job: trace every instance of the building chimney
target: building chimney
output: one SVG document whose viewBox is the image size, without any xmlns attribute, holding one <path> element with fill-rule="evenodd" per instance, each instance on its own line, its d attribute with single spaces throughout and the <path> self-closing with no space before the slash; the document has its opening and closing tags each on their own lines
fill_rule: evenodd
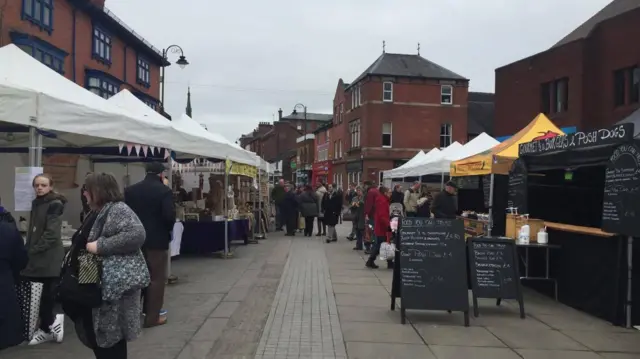
<svg viewBox="0 0 640 359">
<path fill-rule="evenodd" d="M 281 108 L 278 110 L 278 115 L 279 113 L 278 117 L 279 121 L 282 120 L 282 116 L 283 112 Z"/>
<path fill-rule="evenodd" d="M 102 9 L 104 9 L 105 4 L 105 0 L 89 0 L 90 3 L 96 7 Z"/>
</svg>

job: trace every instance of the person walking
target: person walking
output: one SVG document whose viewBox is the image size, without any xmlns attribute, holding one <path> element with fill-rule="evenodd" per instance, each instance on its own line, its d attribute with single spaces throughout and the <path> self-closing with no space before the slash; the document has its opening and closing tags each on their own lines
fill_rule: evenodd
<svg viewBox="0 0 640 359">
<path fill-rule="evenodd" d="M 350 204 L 353 215 L 353 219 L 352 219 L 355 231 L 356 245 L 353 249 L 356 250 L 363 250 L 363 237 L 365 228 L 364 199 L 363 192 L 362 188 L 358 186 L 355 190 L 356 194 L 352 199 L 352 201 Z"/>
<path fill-rule="evenodd" d="M 318 205 L 316 197 L 314 192 L 311 186 L 306 185 L 303 193 L 299 195 L 300 210 L 301 214 L 304 218 L 305 223 L 304 232 L 304 236 L 311 237 L 313 233 L 314 218 L 318 216 Z"/>
<path fill-rule="evenodd" d="M 405 191 L 403 202 L 403 206 L 407 217 L 417 217 L 417 204 L 419 197 L 420 182 L 416 181 L 410 188 Z"/>
<path fill-rule="evenodd" d="M 282 202 L 284 198 L 285 190 L 285 184 L 284 179 L 280 179 L 274 187 L 271 192 L 271 197 L 274 202 L 275 206 L 276 214 L 276 231 L 281 231 L 283 226 L 285 225 L 282 214 Z"/>
<path fill-rule="evenodd" d="M 380 247 L 382 243 L 386 242 L 391 231 L 390 224 L 390 213 L 389 209 L 391 192 L 384 186 L 379 189 L 379 194 L 375 200 L 374 227 L 375 242 L 374 242 L 373 247 L 367 262 L 366 263 L 366 267 L 375 269 L 379 268 L 375 263 L 376 258 L 380 253 Z M 387 268 L 393 268 L 393 263 L 390 259 L 387 263 Z"/>
<path fill-rule="evenodd" d="M 322 204 L 324 215 L 323 223 L 327 225 L 327 237 L 326 242 L 328 243 L 337 241 L 337 233 L 335 228 L 339 221 L 339 218 L 342 208 L 343 199 L 341 193 L 333 187 L 335 186 L 330 184 L 327 193 L 325 193 Z"/>
<path fill-rule="evenodd" d="M 285 236 L 294 236 L 296 231 L 298 227 L 298 200 L 293 189 L 292 185 L 288 184 L 284 186 L 284 195 L 280 203 L 282 220 L 286 229 Z"/>
<path fill-rule="evenodd" d="M 397 203 L 402 205 L 402 213 L 406 213 L 405 209 L 404 200 L 404 194 L 402 191 L 402 187 L 400 184 L 396 184 L 393 188 L 393 189 L 390 202 L 392 204 Z"/>
<path fill-rule="evenodd" d="M 318 232 L 317 232 L 316 236 L 326 236 L 326 225 L 324 222 L 324 214 L 322 206 L 322 201 L 323 203 L 324 196 L 327 191 L 326 187 L 323 183 L 319 183 L 315 193 L 318 206 L 318 211 L 319 211 L 317 219 Z"/>
<path fill-rule="evenodd" d="M 163 182 L 163 174 L 166 169 L 163 163 L 156 162 L 146 164 L 146 177 L 141 181 L 127 188 L 124 195 L 126 204 L 130 207 L 140 220 L 145 230 L 146 236 L 143 247 L 143 251 L 151 278 L 151 283 L 144 291 L 144 299 L 145 327 L 152 327 L 166 323 L 166 315 L 160 316 L 164 302 L 164 295 L 167 278 L 168 254 L 171 238 L 171 232 L 175 223 L 176 215 L 172 191 Z"/>
<path fill-rule="evenodd" d="M 454 182 L 450 181 L 445 184 L 444 190 L 436 194 L 434 197 L 430 208 L 434 218 L 455 219 L 457 212 L 457 205 L 455 196 L 457 188 L 457 186 Z"/>
<path fill-rule="evenodd" d="M 96 359 L 126 359 L 128 355 L 127 343 L 137 338 L 141 332 L 141 321 L 142 307 L 140 299 L 142 289 L 150 283 L 150 274 L 140 248 L 145 244 L 146 230 L 133 210 L 123 202 L 124 199 L 114 175 L 103 173 L 88 175 L 85 181 L 85 196 L 91 209 L 81 227 L 73 237 L 72 246 L 63 276 L 63 281 L 68 270 L 77 275 L 82 272 L 79 256 L 83 255 L 85 266 L 91 259 L 101 266 L 100 283 L 100 303 L 79 303 L 80 299 L 60 290 L 64 310 L 74 322 L 78 337 L 82 343 L 93 351 Z"/>
<path fill-rule="evenodd" d="M 19 277 L 20 272 L 27 264 L 28 259 L 22 238 L 16 224 L 15 220 L 11 214 L 3 208 L 0 201 L 0 294 L 0 319 L 0 350 L 18 345 L 24 341 L 24 322 L 21 315 L 21 311 L 16 290 L 16 281 Z"/>
<path fill-rule="evenodd" d="M 365 248 L 365 254 L 370 254 L 370 250 L 372 242 L 375 242 L 375 236 L 373 233 L 374 220 L 375 206 L 375 202 L 377 197 L 380 193 L 377 187 L 373 183 L 372 181 L 364 181 L 365 189 L 365 207 L 364 211 L 365 219 L 365 230 L 367 234 L 365 236 L 367 240 L 364 242 Z"/>
<path fill-rule="evenodd" d="M 34 345 L 54 341 L 59 343 L 63 341 L 64 333 L 64 315 L 54 313 L 55 300 L 54 293 L 55 284 L 60 274 L 61 267 L 65 254 L 61 238 L 61 219 L 67 200 L 61 195 L 54 191 L 54 182 L 48 174 L 40 174 L 34 177 L 32 184 L 37 197 L 32 202 L 26 245 L 28 256 L 28 263 L 21 273 L 25 279 L 34 282 L 42 283 L 42 296 L 40 301 L 39 314 L 40 325 L 28 345 Z"/>
<path fill-rule="evenodd" d="M 354 212 L 352 209 L 351 204 L 353 200 L 356 195 L 356 185 L 355 183 L 351 183 L 345 196 L 346 202 L 348 204 L 352 217 L 356 214 Z M 352 226 L 350 234 L 346 238 L 351 241 L 356 239 L 356 232 L 355 223 L 352 218 L 352 225 Z"/>
</svg>

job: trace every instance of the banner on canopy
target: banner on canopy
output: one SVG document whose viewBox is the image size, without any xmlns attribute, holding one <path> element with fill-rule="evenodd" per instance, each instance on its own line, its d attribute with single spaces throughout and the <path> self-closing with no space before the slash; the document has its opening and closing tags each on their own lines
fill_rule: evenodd
<svg viewBox="0 0 640 359">
<path fill-rule="evenodd" d="M 254 166 L 243 164 L 229 160 L 226 160 L 226 173 L 233 175 L 239 175 L 246 176 L 252 178 L 257 178 L 257 168 Z"/>
</svg>

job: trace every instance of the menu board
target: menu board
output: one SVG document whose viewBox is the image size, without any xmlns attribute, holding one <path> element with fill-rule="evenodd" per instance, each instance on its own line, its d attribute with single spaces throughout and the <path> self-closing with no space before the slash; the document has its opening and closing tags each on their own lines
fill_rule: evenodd
<svg viewBox="0 0 640 359">
<path fill-rule="evenodd" d="M 527 210 L 527 171 L 524 162 L 519 159 L 515 161 L 509 174 L 508 185 L 508 195 L 507 208 L 517 208 L 518 213 L 524 214 Z"/>
<path fill-rule="evenodd" d="M 465 311 L 465 324 L 468 324 L 468 293 L 466 251 L 466 247 L 462 220 L 456 219 L 402 218 L 400 225 L 400 251 L 401 309 Z"/>
<path fill-rule="evenodd" d="M 472 238 L 468 241 L 469 249 L 470 270 L 472 287 L 475 295 L 480 298 L 484 298 L 519 299 L 519 280 L 515 242 L 510 239 L 506 239 L 487 237 Z"/>
<path fill-rule="evenodd" d="M 491 194 L 491 175 L 486 175 L 482 176 L 482 187 L 483 191 L 484 203 L 485 208 L 489 208 L 490 206 Z"/>
<path fill-rule="evenodd" d="M 635 237 L 640 236 L 640 227 L 637 220 L 640 219 L 640 149 L 636 143 L 621 145 L 614 150 L 606 169 L 602 217 L 602 230 L 607 232 L 620 234 Z"/>
</svg>

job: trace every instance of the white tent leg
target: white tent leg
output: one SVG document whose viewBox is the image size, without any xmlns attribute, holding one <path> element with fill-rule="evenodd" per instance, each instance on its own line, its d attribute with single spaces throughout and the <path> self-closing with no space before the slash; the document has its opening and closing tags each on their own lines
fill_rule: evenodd
<svg viewBox="0 0 640 359">
<path fill-rule="evenodd" d="M 29 148 L 29 167 L 41 167 L 42 163 L 42 150 L 43 152 L 42 143 L 42 136 L 35 127 L 30 127 L 29 130 L 30 145 Z"/>
<path fill-rule="evenodd" d="M 444 171 L 441 175 L 441 190 L 445 189 L 444 188 Z"/>
<path fill-rule="evenodd" d="M 230 217 L 228 219 L 229 213 L 229 200 L 228 196 L 229 178 L 229 172 L 227 169 L 226 171 L 228 158 L 225 158 L 225 169 L 224 192 L 224 202 L 225 214 L 224 219 L 225 217 L 224 235 L 225 241 L 224 258 L 228 258 L 229 250 L 228 225 Z"/>
<path fill-rule="evenodd" d="M 258 227 L 258 232 L 257 236 L 253 237 L 256 239 L 264 239 L 267 237 L 266 236 L 263 232 L 263 228 L 261 225 L 261 217 L 263 209 L 263 202 L 265 207 L 269 202 L 267 200 L 265 204 L 262 200 L 261 183 L 261 170 L 259 166 L 258 169 L 258 173 L 257 177 L 258 185 L 258 217 L 257 221 Z"/>
<path fill-rule="evenodd" d="M 494 189 L 494 174 L 492 173 L 490 177 L 490 190 L 489 197 L 490 195 L 489 204 L 489 219 L 487 232 L 488 236 L 491 236 L 492 232 L 493 222 L 493 205 L 494 199 L 493 201 Z"/>
</svg>

